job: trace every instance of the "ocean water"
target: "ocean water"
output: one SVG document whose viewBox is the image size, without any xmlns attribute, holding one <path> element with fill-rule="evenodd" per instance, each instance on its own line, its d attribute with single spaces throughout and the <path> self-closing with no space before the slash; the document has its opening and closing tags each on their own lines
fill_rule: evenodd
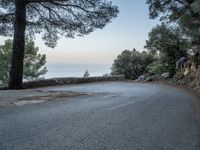
<svg viewBox="0 0 200 150">
<path fill-rule="evenodd" d="M 84 74 L 86 70 L 87 69 L 90 75 L 90 77 L 95 76 L 101 76 L 103 75 L 111 72 L 111 65 L 83 65 L 75 65 L 65 64 L 67 65 L 61 64 L 54 64 L 52 65 L 47 65 L 48 72 L 46 73 L 45 78 L 49 78 L 64 77 L 83 77 Z"/>
</svg>

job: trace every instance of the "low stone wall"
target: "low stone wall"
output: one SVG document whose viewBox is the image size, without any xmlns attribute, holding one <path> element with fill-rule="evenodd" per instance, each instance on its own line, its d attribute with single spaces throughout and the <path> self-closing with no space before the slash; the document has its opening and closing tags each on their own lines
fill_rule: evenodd
<svg viewBox="0 0 200 150">
<path fill-rule="evenodd" d="M 97 77 L 75 77 L 61 78 L 57 78 L 47 79 L 32 81 L 24 82 L 23 84 L 23 88 L 25 89 L 30 88 L 43 87 L 47 86 L 62 85 L 69 84 L 86 83 L 90 82 L 105 81 L 121 81 L 125 80 L 125 76 L 123 75 L 116 75 L 114 76 Z"/>
</svg>

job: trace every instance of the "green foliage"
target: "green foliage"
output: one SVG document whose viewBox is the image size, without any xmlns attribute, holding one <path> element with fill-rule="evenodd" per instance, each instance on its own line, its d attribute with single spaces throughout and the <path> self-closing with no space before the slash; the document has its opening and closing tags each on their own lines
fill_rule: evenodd
<svg viewBox="0 0 200 150">
<path fill-rule="evenodd" d="M 156 59 L 149 53 L 145 51 L 141 52 L 141 53 L 135 50 L 135 49 L 132 51 L 128 50 L 124 50 L 117 58 L 118 59 L 115 59 L 111 69 L 112 70 L 111 74 L 113 75 L 117 75 L 124 74 L 126 79 L 135 79 L 139 77 L 141 75 L 147 71 L 146 67 Z"/>
<path fill-rule="evenodd" d="M 24 66 L 24 78 L 28 80 L 32 80 L 37 79 L 41 76 L 47 73 L 47 68 L 45 67 L 46 61 L 46 55 L 42 55 L 38 53 L 38 47 L 35 47 L 35 45 L 33 41 L 30 41 L 26 43 L 25 47 L 25 51 Z"/>
<path fill-rule="evenodd" d="M 46 61 L 46 56 L 44 55 L 38 54 L 38 49 L 35 45 L 33 41 L 28 41 L 30 42 L 26 42 L 25 50 L 24 63 L 24 70 L 23 75 L 24 79 L 29 80 L 36 80 L 47 72 L 47 68 L 45 67 Z M 9 76 L 9 72 L 11 64 L 12 45 L 12 41 L 10 40 L 6 40 L 4 45 L 0 45 L 0 69 L 1 67 L 0 74 L 0 84 L 3 85 L 7 85 L 8 83 Z"/>
<path fill-rule="evenodd" d="M 89 77 L 90 75 L 87 69 L 86 70 L 83 76 L 84 77 Z"/>
<path fill-rule="evenodd" d="M 166 67 L 163 63 L 157 62 L 153 62 L 153 63 L 147 66 L 147 69 L 149 73 L 157 74 L 160 75 L 165 72 L 167 72 L 167 68 Z"/>
<path fill-rule="evenodd" d="M 1 67 L 0 72 L 0 85 L 6 85 L 8 84 L 9 72 L 10 65 L 11 61 L 11 56 L 12 42 L 11 40 L 7 40 L 4 45 L 0 45 L 0 69 Z"/>
<path fill-rule="evenodd" d="M 163 23 L 160 25 L 158 25 L 152 29 L 152 30 L 149 34 L 149 40 L 146 41 L 146 45 L 145 48 L 154 54 L 158 54 L 158 58 L 160 63 L 163 65 L 167 66 L 167 70 L 171 73 L 172 76 L 175 72 L 175 67 L 176 61 L 180 59 L 181 57 L 185 57 L 187 56 L 187 52 L 191 47 L 191 45 L 188 38 L 186 38 L 179 27 L 175 26 L 169 26 Z"/>
<path fill-rule="evenodd" d="M 175 23 L 179 25 L 187 35 L 193 39 L 200 38 L 200 0 L 146 0 L 147 5 L 148 3 L 149 9 L 149 14 L 152 19 L 159 18 L 160 18 L 161 21 L 164 21 L 168 23 Z M 199 44 L 200 46 L 200 43 L 198 43 Z"/>
</svg>

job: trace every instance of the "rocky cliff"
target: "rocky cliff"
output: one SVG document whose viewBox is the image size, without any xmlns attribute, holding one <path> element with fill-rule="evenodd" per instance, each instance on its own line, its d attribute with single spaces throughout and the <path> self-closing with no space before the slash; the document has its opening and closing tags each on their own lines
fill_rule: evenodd
<svg viewBox="0 0 200 150">
<path fill-rule="evenodd" d="M 200 95 L 200 66 L 198 67 L 196 68 L 198 69 L 187 69 L 179 70 L 170 81 L 172 83 L 176 85 L 183 86 L 195 91 L 196 92 Z"/>
</svg>

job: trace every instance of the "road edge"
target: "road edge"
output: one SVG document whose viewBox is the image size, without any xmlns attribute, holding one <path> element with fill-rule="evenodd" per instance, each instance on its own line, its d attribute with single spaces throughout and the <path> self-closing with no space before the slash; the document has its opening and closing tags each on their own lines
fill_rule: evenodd
<svg viewBox="0 0 200 150">
<path fill-rule="evenodd" d="M 195 109 L 196 117 L 198 122 L 199 128 L 200 126 L 200 93 L 199 93 L 196 91 L 190 88 L 184 86 L 176 85 L 172 83 L 166 82 L 158 82 L 160 81 L 152 82 L 138 82 L 132 81 L 130 82 L 136 83 L 149 84 L 160 85 L 169 87 L 181 90 L 192 96 L 194 99 L 193 101 Z"/>
</svg>

